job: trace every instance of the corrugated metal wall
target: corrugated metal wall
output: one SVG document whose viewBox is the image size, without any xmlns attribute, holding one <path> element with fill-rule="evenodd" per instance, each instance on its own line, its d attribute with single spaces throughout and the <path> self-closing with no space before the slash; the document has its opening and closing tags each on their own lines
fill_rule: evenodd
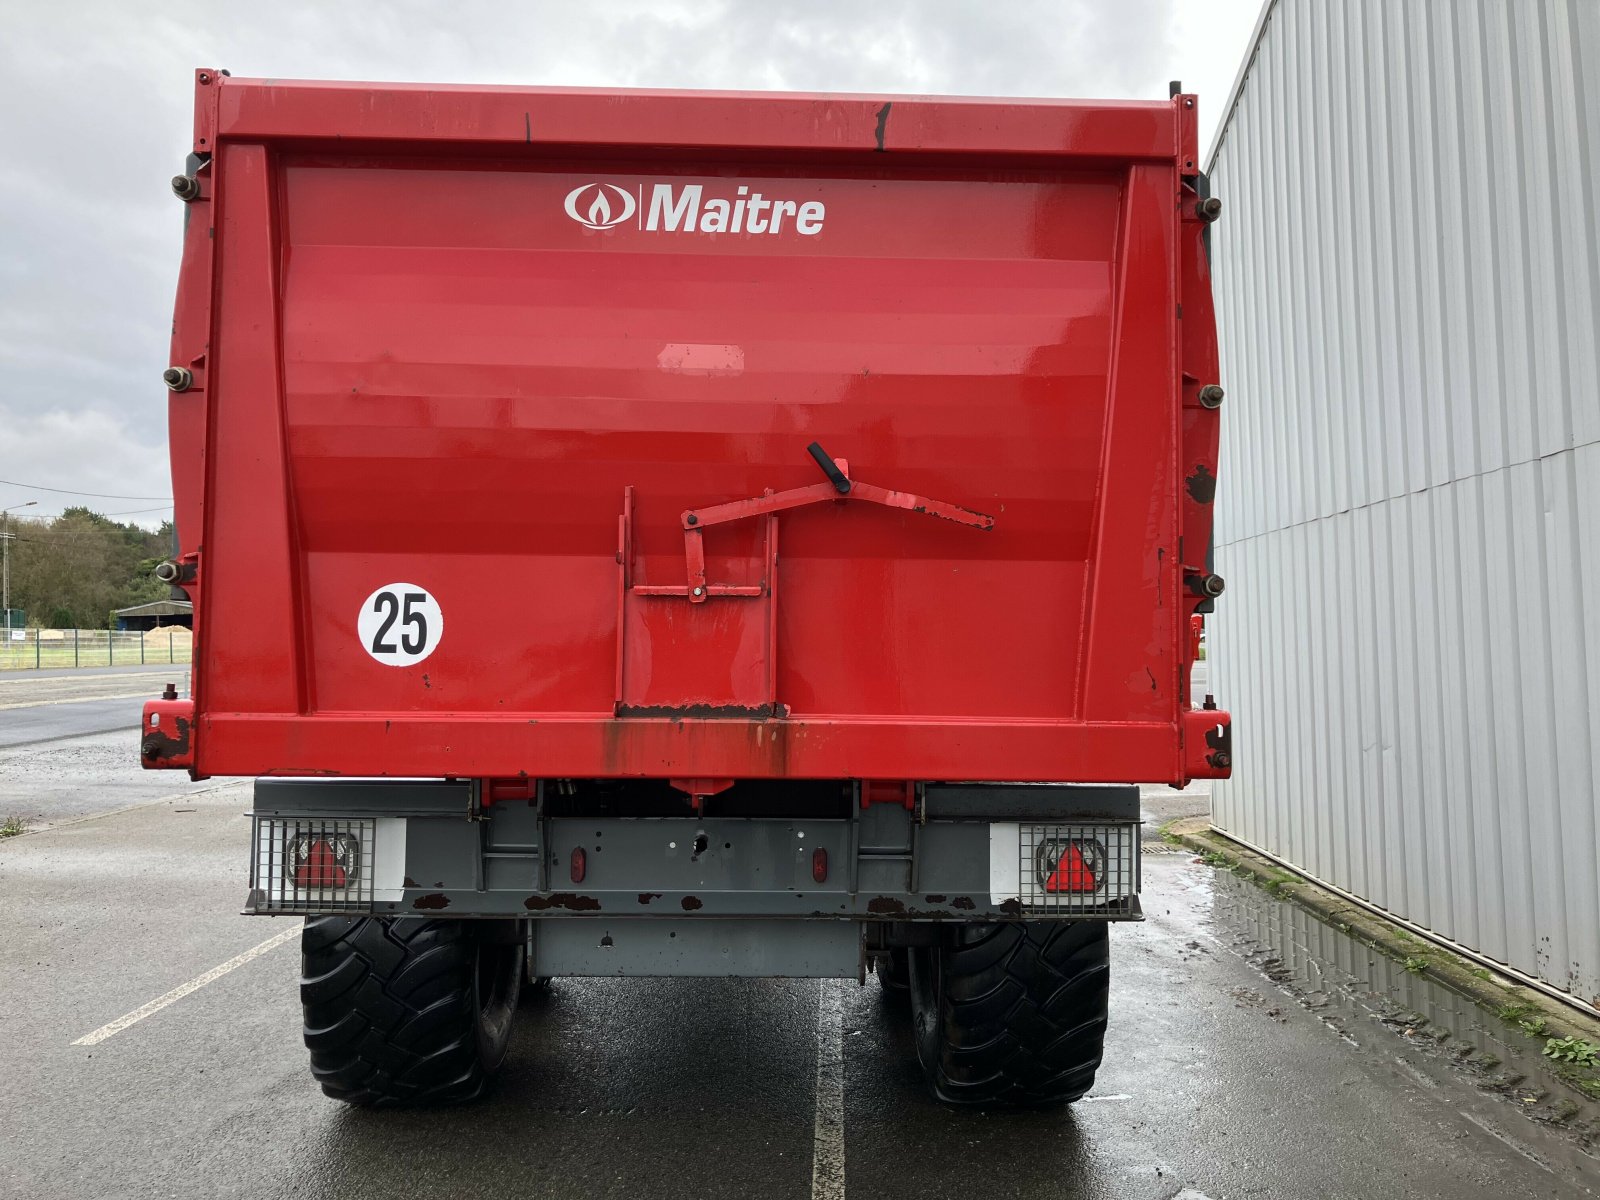
<svg viewBox="0 0 1600 1200">
<path fill-rule="evenodd" d="M 1279 0 L 1270 7 L 1213 160 L 1212 187 L 1226 205 L 1212 242 L 1226 399 L 1216 564 L 1229 586 L 1210 627 L 1213 690 L 1235 716 L 1235 780 L 1216 788 L 1217 826 L 1389 911 L 1594 1004 L 1600 999 L 1600 205 L 1600 0 Z"/>
</svg>

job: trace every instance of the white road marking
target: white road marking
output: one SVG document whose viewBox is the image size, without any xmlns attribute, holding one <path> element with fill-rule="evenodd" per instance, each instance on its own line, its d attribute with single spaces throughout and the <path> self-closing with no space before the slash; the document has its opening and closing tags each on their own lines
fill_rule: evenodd
<svg viewBox="0 0 1600 1200">
<path fill-rule="evenodd" d="M 152 670 L 136 673 L 126 671 L 108 672 L 95 672 L 86 668 L 73 670 L 72 674 L 63 675 L 57 674 L 43 675 L 32 669 L 18 668 L 7 670 L 4 677 L 0 677 L 0 686 L 7 684 L 24 684 L 38 682 L 74 682 L 87 679 L 124 679 L 157 676 L 169 673 L 162 668 L 172 667 L 180 668 L 187 674 L 191 663 L 169 664 L 150 663 Z M 58 670 L 55 668 L 45 668 L 45 670 Z"/>
<path fill-rule="evenodd" d="M 813 1200 L 842 1200 L 845 1195 L 845 1155 L 843 1117 L 842 1012 L 840 984 L 835 979 L 820 980 L 819 993 L 812 1196 Z"/>
<path fill-rule="evenodd" d="M 155 692 L 148 688 L 141 691 L 50 699 L 46 699 L 0 704 L 0 710 L 14 709 L 121 699 L 143 698 L 150 699 L 156 698 Z"/>
<path fill-rule="evenodd" d="M 300 935 L 303 926 L 296 924 L 254 947 L 217 966 L 125 1015 L 74 1041 L 73 1046 L 92 1046 L 104 1041 L 199 989 Z"/>
</svg>

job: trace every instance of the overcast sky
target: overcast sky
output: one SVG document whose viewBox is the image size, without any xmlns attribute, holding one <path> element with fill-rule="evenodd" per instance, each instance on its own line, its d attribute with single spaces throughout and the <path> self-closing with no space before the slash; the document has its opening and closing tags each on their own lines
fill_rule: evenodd
<svg viewBox="0 0 1600 1200">
<path fill-rule="evenodd" d="M 160 522 L 170 493 L 163 386 L 182 214 L 166 183 L 189 150 L 193 67 L 216 66 L 241 76 L 491 83 L 1156 99 L 1174 77 L 1202 98 L 1202 149 L 1208 147 L 1262 0 L 804 0 L 583 0 L 375 0 L 360 4 L 282 0 L 0 1 L 0 352 L 0 481 L 0 509 L 35 498 L 28 515 L 51 515 L 74 503 L 142 522 Z M 105 494 L 68 495 L 45 487 Z"/>
</svg>

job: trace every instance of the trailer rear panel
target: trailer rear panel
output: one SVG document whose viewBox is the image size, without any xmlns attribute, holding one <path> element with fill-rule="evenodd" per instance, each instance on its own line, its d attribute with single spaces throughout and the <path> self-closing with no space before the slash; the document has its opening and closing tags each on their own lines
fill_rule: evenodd
<svg viewBox="0 0 1600 1200">
<path fill-rule="evenodd" d="M 245 80 L 200 71 L 185 250 L 173 342 L 172 444 L 183 585 L 197 604 L 193 698 L 152 705 L 144 761 L 208 774 L 1171 781 L 1227 773 L 1227 715 L 1191 708 L 1189 619 L 1219 585 L 1206 572 L 1219 414 L 1200 395 L 1217 378 L 1213 321 L 1195 174 L 1194 103 L 1097 103 L 418 87 Z"/>
</svg>

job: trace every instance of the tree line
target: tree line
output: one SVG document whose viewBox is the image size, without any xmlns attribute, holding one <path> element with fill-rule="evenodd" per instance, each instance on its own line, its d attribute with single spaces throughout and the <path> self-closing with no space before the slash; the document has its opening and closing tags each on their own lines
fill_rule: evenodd
<svg viewBox="0 0 1600 1200">
<path fill-rule="evenodd" d="M 94 628 L 115 625 L 114 610 L 169 597 L 169 586 L 154 578 L 154 568 L 171 554 L 173 531 L 170 520 L 155 531 L 115 521 L 84 507 L 72 507 L 53 519 L 10 519 L 4 530 L 14 535 L 10 545 L 10 603 L 13 610 L 24 609 L 29 626 Z"/>
</svg>

